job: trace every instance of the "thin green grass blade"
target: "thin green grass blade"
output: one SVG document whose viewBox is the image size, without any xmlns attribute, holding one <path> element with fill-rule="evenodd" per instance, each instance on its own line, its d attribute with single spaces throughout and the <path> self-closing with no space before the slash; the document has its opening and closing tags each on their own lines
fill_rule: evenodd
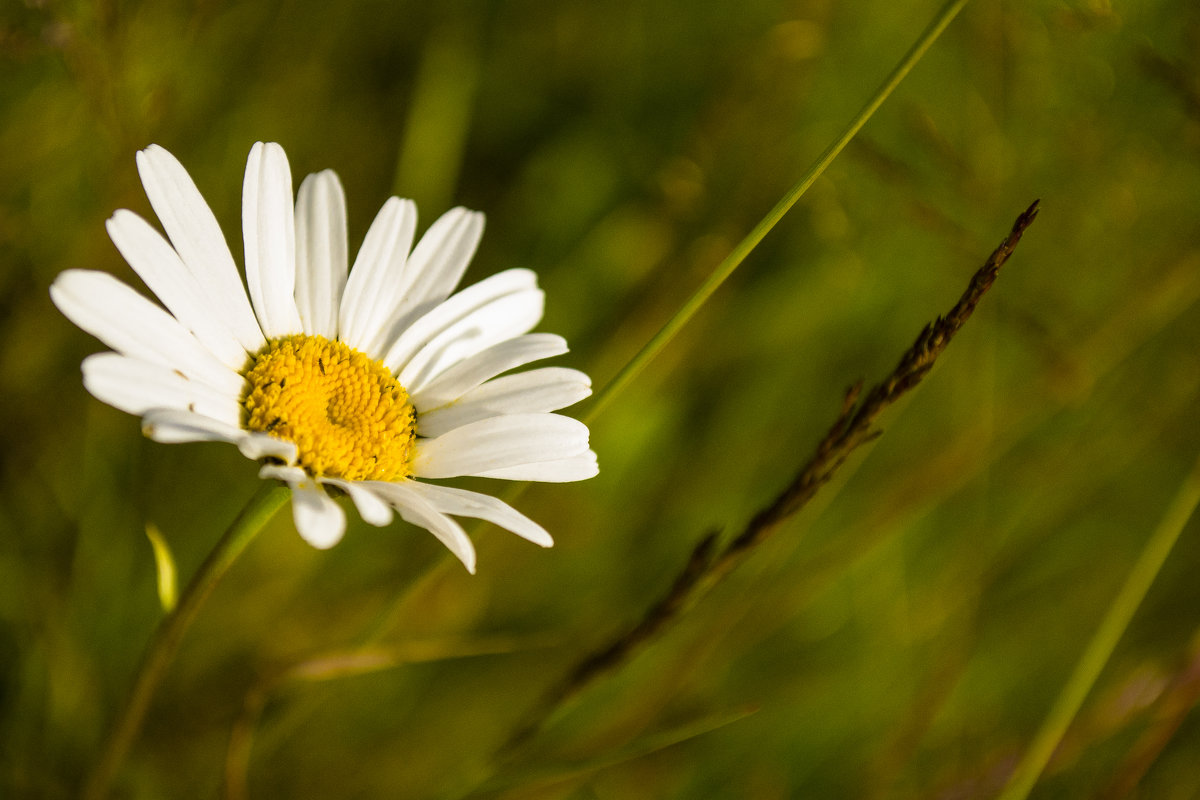
<svg viewBox="0 0 1200 800">
<path fill-rule="evenodd" d="M 1008 782 L 999 800 L 1025 800 L 1033 787 L 1113 652 L 1183 529 L 1200 503 L 1200 460 L 1198 460 L 1182 484 L 1155 531 L 1145 545 L 1125 583 L 1113 601 L 1066 684 L 1060 693 L 1029 748 Z"/>
<path fill-rule="evenodd" d="M 835 141 L 831 143 L 799 180 L 712 272 L 693 294 L 647 343 L 596 396 L 582 420 L 589 423 L 639 374 L 678 333 L 822 174 L 898 86 L 966 4 L 967 0 L 951 0 L 940 11 L 933 21 L 856 116 L 851 121 Z"/>
<path fill-rule="evenodd" d="M 518 787 L 525 793 L 533 793 L 575 780 L 586 778 L 605 769 L 642 758 L 737 723 L 757 713 L 758 707 L 747 706 L 694 719 L 681 725 L 647 735 L 636 740 L 614 752 L 609 752 L 600 757 L 578 761 L 539 764 L 529 770 L 494 780 L 465 796 L 470 798 L 490 796 Z"/>
<path fill-rule="evenodd" d="M 174 609 L 177 599 L 177 572 L 174 558 L 171 549 L 159 529 L 152 523 L 147 522 L 145 526 L 145 532 L 151 544 L 155 560 L 157 581 L 157 590 L 161 606 L 168 615 Z"/>
</svg>

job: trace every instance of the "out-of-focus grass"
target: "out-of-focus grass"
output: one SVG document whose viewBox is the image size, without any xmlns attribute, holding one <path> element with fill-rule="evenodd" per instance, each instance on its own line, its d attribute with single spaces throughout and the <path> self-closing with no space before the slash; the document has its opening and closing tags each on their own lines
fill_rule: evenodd
<svg viewBox="0 0 1200 800">
<path fill-rule="evenodd" d="M 983 306 L 914 399 L 882 420 L 885 435 L 817 507 L 784 530 L 666 637 L 589 695 L 507 777 L 525 797 L 946 797 L 994 795 L 1039 724 L 1200 448 L 1200 306 L 1200 11 L 1190 2 L 975 2 L 961 16 L 860 137 L 676 341 L 592 426 L 603 472 L 587 484 L 533 487 L 517 503 L 557 536 L 547 552 L 490 529 L 479 532 L 480 575 L 448 567 L 433 537 L 400 524 L 380 531 L 355 522 L 344 544 L 325 554 L 308 549 L 280 517 L 225 578 L 186 641 L 120 780 L 127 797 L 214 796 L 231 728 L 260 678 L 353 642 L 417 580 L 380 644 L 447 641 L 447 655 L 500 637 L 537 646 L 280 687 L 260 719 L 248 775 L 251 796 L 438 797 L 460 791 L 563 668 L 661 594 L 703 532 L 738 525 L 783 485 L 832 420 L 846 384 L 883 375 L 929 317 L 947 307 L 1020 210 L 1040 196 L 1044 211 Z M 186 577 L 256 487 L 255 468 L 229 447 L 156 445 L 141 439 L 136 421 L 87 397 L 77 363 L 100 347 L 51 308 L 46 288 L 60 269 L 86 266 L 135 280 L 103 233 L 103 220 L 118 206 L 148 215 L 132 154 L 155 141 L 187 164 L 237 249 L 241 170 L 253 140 L 281 141 L 298 175 L 332 166 L 347 188 L 353 247 L 389 192 L 414 195 L 426 222 L 456 202 L 487 211 L 489 228 L 468 280 L 518 265 L 536 268 L 550 297 L 543 329 L 566 334 L 574 352 L 560 361 L 609 379 L 832 138 L 929 20 L 936 4 L 793 2 L 321 3 L 9 3 L 0 13 L 0 796 L 67 797 L 90 762 L 159 613 L 147 521 L 161 529 Z M 1133 749 L 1159 726 L 1195 657 L 1200 618 L 1200 530 L 1190 524 L 1033 796 L 1092 797 L 1123 779 Z M 1200 791 L 1200 730 L 1189 715 L 1141 781 L 1142 796 L 1185 799 Z M 549 773 L 594 764 L 553 787 L 521 792 L 521 776 Z M 736 718 L 749 705 L 758 712 L 667 748 L 674 734 Z"/>
</svg>

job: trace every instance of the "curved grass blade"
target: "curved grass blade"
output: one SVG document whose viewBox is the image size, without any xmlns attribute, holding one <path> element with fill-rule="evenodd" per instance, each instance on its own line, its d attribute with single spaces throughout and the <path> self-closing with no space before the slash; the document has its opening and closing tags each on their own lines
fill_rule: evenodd
<svg viewBox="0 0 1200 800">
<path fill-rule="evenodd" d="M 145 532 L 152 546 L 156 566 L 157 590 L 161 607 L 168 614 L 172 612 L 177 602 L 177 572 L 172 552 L 161 532 L 153 523 L 147 522 L 145 526 Z"/>
</svg>

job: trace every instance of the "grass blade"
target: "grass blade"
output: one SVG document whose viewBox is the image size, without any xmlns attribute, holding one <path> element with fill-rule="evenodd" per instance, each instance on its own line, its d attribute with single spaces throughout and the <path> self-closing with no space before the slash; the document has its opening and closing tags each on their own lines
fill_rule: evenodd
<svg viewBox="0 0 1200 800">
<path fill-rule="evenodd" d="M 951 0 L 940 11 L 932 22 L 855 117 L 772 209 L 716 267 L 699 287 L 663 326 L 596 396 L 583 419 L 590 423 L 658 354 L 680 331 L 822 174 L 898 86 L 966 4 L 967 0 Z"/>
<path fill-rule="evenodd" d="M 1199 458 L 1175 495 L 1163 518 L 1143 549 L 1119 593 L 1113 601 L 1066 684 L 1060 693 L 1025 755 L 1010 778 L 999 800 L 1025 800 L 1047 764 L 1133 617 L 1183 529 L 1200 503 L 1200 460 Z"/>
<path fill-rule="evenodd" d="M 145 532 L 152 546 L 156 566 L 157 588 L 160 604 L 164 611 L 169 614 L 174 609 L 177 599 L 177 572 L 173 555 L 168 544 L 159 529 L 152 523 L 147 522 L 145 526 Z"/>
</svg>

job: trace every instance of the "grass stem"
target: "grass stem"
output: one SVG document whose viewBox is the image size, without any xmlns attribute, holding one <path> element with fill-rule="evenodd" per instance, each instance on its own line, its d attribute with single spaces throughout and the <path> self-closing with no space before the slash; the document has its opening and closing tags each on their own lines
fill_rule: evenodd
<svg viewBox="0 0 1200 800">
<path fill-rule="evenodd" d="M 100 756 L 88 778 L 81 796 L 85 800 L 101 800 L 108 795 L 112 782 L 140 729 L 151 701 L 186 632 L 197 615 L 200 608 L 222 576 L 271 518 L 288 500 L 291 491 L 286 487 L 267 482 L 251 499 L 226 531 L 192 578 L 173 610 L 162 619 L 145 651 L 129 694 L 115 719 Z"/>
<path fill-rule="evenodd" d="M 1155 531 L 1146 543 L 1134 566 L 1041 726 L 1026 753 L 1007 783 L 999 800 L 1025 800 L 1028 796 L 1123 635 L 1183 529 L 1200 502 L 1200 460 L 1198 460 L 1180 487 Z"/>
<path fill-rule="evenodd" d="M 590 423 L 668 344 L 823 173 L 899 85 L 965 5 L 968 0 L 949 0 L 939 13 L 854 118 L 768 213 L 714 269 L 706 279 L 662 327 L 595 397 L 582 420 Z"/>
</svg>

